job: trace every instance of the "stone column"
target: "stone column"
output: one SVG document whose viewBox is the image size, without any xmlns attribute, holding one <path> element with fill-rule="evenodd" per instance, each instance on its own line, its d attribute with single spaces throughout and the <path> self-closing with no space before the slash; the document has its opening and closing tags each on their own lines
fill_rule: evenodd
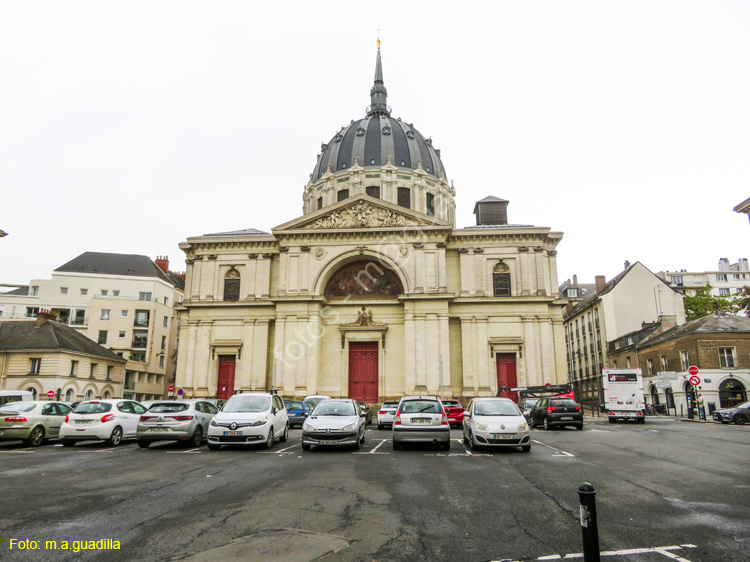
<svg viewBox="0 0 750 562">
<path fill-rule="evenodd" d="M 243 322 L 241 339 L 243 343 L 237 361 L 236 367 L 235 388 L 246 390 L 251 390 L 252 363 L 254 354 L 254 337 L 255 322 L 251 320 Z"/>
<path fill-rule="evenodd" d="M 524 354 L 527 377 L 526 384 L 529 386 L 535 386 L 541 384 L 539 381 L 539 366 L 537 362 L 536 345 L 536 340 L 534 332 L 534 316 L 523 316 L 522 319 L 523 326 Z"/>
<path fill-rule="evenodd" d="M 440 351 L 437 358 L 438 362 L 438 383 L 439 385 L 440 367 L 440 361 L 442 358 L 443 384 L 445 396 L 452 396 L 453 392 L 451 384 L 451 374 L 450 361 L 451 357 L 450 352 L 449 323 L 449 314 L 438 314 L 439 350 Z M 456 389 L 460 392 L 461 389 Z"/>
<path fill-rule="evenodd" d="M 409 312 L 405 313 L 404 327 L 405 337 L 404 360 L 404 374 L 405 378 L 404 389 L 405 394 L 413 394 L 417 384 L 416 373 L 416 356 L 415 352 L 416 338 L 416 325 L 413 313 Z"/>
<path fill-rule="evenodd" d="M 475 318 L 469 319 L 461 318 L 462 357 L 463 369 L 463 395 L 468 396 L 477 396 L 478 384 L 476 375 L 477 371 L 477 359 L 475 354 L 476 326 Z"/>
<path fill-rule="evenodd" d="M 266 389 L 266 378 L 268 346 L 269 342 L 268 338 L 269 334 L 269 320 L 258 320 L 253 331 L 253 349 L 251 371 L 251 389 Z"/>
<path fill-rule="evenodd" d="M 489 340 L 488 321 L 487 317 L 477 318 L 476 327 L 475 351 L 477 359 L 478 390 L 481 395 L 487 395 L 491 394 L 491 366 L 489 358 L 489 348 L 488 344 Z"/>
<path fill-rule="evenodd" d="M 474 264 L 473 257 L 467 253 L 459 253 L 461 280 L 461 289 L 460 296 L 465 297 L 472 296 L 474 292 Z"/>
<path fill-rule="evenodd" d="M 275 385 L 276 389 L 286 390 L 283 383 L 286 376 L 286 371 L 291 368 L 291 364 L 285 354 L 286 336 L 286 317 L 277 317 L 275 321 L 275 337 L 273 353 L 274 361 L 273 363 L 276 368 L 276 376 Z"/>
<path fill-rule="evenodd" d="M 426 336 L 425 331 L 426 327 L 424 315 L 415 315 L 415 361 L 416 383 L 415 391 L 418 393 L 425 392 L 429 392 L 427 385 L 426 360 Z"/>
</svg>

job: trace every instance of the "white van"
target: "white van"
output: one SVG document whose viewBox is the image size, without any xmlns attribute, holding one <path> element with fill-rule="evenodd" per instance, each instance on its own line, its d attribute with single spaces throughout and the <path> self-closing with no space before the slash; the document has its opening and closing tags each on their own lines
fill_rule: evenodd
<svg viewBox="0 0 750 562">
<path fill-rule="evenodd" d="M 33 401 L 34 399 L 33 395 L 31 391 L 13 390 L 0 390 L 0 406 L 11 402 L 28 401 Z"/>
</svg>

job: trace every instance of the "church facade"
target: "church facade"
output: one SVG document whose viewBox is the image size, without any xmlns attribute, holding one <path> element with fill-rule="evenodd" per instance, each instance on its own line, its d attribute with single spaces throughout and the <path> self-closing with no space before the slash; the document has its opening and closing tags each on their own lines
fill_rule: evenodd
<svg viewBox="0 0 750 562">
<path fill-rule="evenodd" d="M 562 234 L 547 227 L 507 224 L 507 201 L 491 196 L 475 204 L 476 226 L 455 228 L 455 189 L 448 182 L 439 151 L 410 123 L 390 117 L 379 49 L 368 115 L 341 129 L 322 149 L 303 195 L 303 215 L 267 232 L 250 229 L 194 236 L 180 245 L 187 257 L 185 298 L 182 304 L 176 385 L 188 396 L 226 398 L 237 390 L 277 389 L 285 398 L 321 394 L 373 402 L 413 394 L 439 394 L 459 398 L 495 395 L 499 388 L 565 383 L 567 376 L 561 299 L 558 292 L 556 253 Z"/>
</svg>

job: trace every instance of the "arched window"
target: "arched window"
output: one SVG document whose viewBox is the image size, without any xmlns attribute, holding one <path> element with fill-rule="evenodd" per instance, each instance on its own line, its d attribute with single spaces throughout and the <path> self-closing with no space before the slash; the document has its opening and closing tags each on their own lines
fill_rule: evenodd
<svg viewBox="0 0 750 562">
<path fill-rule="evenodd" d="M 225 274 L 224 287 L 224 301 L 239 301 L 240 285 L 240 274 L 236 269 L 232 268 Z"/>
<path fill-rule="evenodd" d="M 435 217 L 435 195 L 431 193 L 426 193 L 426 214 Z"/>
<path fill-rule="evenodd" d="M 30 387 L 26 389 L 26 390 L 32 393 L 32 400 L 36 400 L 37 398 L 37 391 L 35 388 L 31 387 Z"/>
<path fill-rule="evenodd" d="M 89 401 L 93 399 L 93 392 L 92 390 L 88 390 L 86 393 L 85 397 L 85 401 Z"/>
<path fill-rule="evenodd" d="M 511 286 L 510 269 L 508 265 L 502 262 L 498 262 L 493 269 L 493 286 L 494 296 L 499 297 L 507 297 L 511 296 Z"/>
<path fill-rule="evenodd" d="M 404 187 L 399 187 L 397 193 L 397 204 L 402 207 L 411 209 L 411 192 L 410 188 Z"/>
<path fill-rule="evenodd" d="M 110 393 L 109 391 L 105 391 L 103 395 L 103 399 L 109 399 L 110 397 Z"/>
<path fill-rule="evenodd" d="M 336 298 L 352 296 L 395 296 L 404 293 L 402 284 L 397 274 L 383 264 L 372 261 L 359 261 L 345 265 L 334 274 L 328 282 L 324 291 L 325 296 Z"/>
<path fill-rule="evenodd" d="M 65 397 L 65 401 L 68 402 L 72 402 L 74 394 L 73 393 L 73 389 L 68 389 L 66 392 Z"/>
<path fill-rule="evenodd" d="M 720 408 L 733 408 L 743 402 L 747 401 L 747 393 L 743 384 L 738 380 L 730 378 L 719 384 L 719 392 Z"/>
</svg>

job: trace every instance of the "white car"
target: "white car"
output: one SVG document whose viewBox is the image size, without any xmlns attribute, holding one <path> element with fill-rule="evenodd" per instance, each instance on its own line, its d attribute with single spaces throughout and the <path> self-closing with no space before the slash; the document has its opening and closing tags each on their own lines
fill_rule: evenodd
<svg viewBox="0 0 750 562">
<path fill-rule="evenodd" d="M 396 415 L 399 403 L 398 401 L 385 401 L 378 410 L 377 419 L 377 423 L 378 429 L 383 429 L 392 426 Z"/>
<path fill-rule="evenodd" d="M 112 446 L 118 446 L 123 439 L 135 438 L 138 424 L 141 415 L 146 413 L 146 409 L 139 403 L 131 400 L 117 399 L 105 399 L 93 401 L 82 402 L 67 416 L 60 429 L 60 436 L 63 445 L 67 447 L 75 445 L 77 441 L 92 440 L 105 440 Z"/>
<path fill-rule="evenodd" d="M 331 397 L 327 395 L 311 395 L 313 396 L 308 396 L 304 398 L 303 402 L 307 404 L 311 410 L 315 408 L 319 402 L 325 399 L 331 399 Z"/>
<path fill-rule="evenodd" d="M 359 450 L 361 444 L 365 442 L 366 422 L 366 413 L 362 412 L 356 402 L 350 399 L 327 399 L 319 402 L 302 426 L 302 447 L 304 451 L 309 451 L 313 445 L 318 446 L 353 446 L 355 450 Z"/>
<path fill-rule="evenodd" d="M 283 402 L 277 394 L 263 393 L 242 393 L 231 396 L 211 421 L 208 428 L 208 447 L 212 450 L 217 450 L 223 445 L 245 445 L 262 444 L 270 450 L 277 438 L 282 442 L 287 441 L 289 429 L 288 415 Z"/>
<path fill-rule="evenodd" d="M 531 446 L 530 431 L 528 421 L 513 401 L 507 398 L 476 398 L 472 400 L 464 413 L 463 426 L 463 441 L 473 449 L 479 446 L 496 447 L 520 447 L 523 452 L 530 452 Z"/>
</svg>

